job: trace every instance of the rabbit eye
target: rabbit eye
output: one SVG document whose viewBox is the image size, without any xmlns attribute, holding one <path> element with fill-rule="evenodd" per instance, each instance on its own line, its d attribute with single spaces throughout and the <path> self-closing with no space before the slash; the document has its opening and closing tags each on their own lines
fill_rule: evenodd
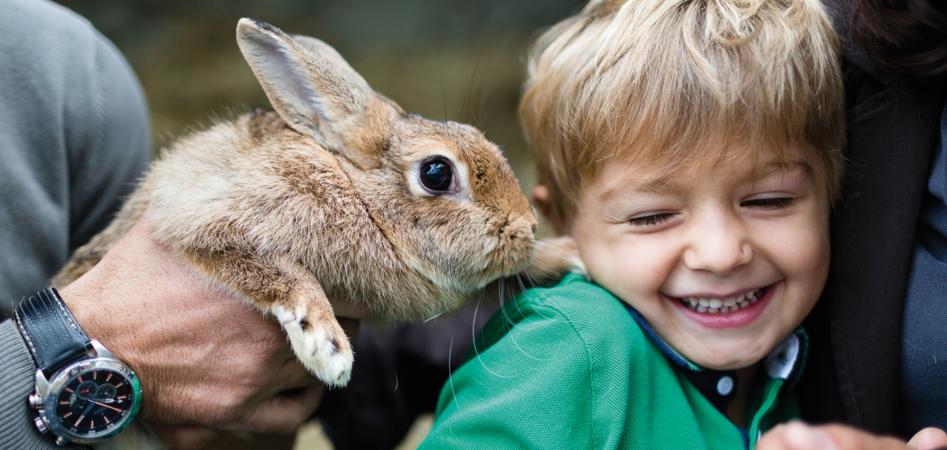
<svg viewBox="0 0 947 450">
<path fill-rule="evenodd" d="M 453 170 L 451 164 L 446 158 L 440 157 L 435 157 L 422 162 L 420 168 L 419 179 L 424 188 L 433 194 L 441 194 L 446 193 L 451 189 L 453 178 Z"/>
</svg>

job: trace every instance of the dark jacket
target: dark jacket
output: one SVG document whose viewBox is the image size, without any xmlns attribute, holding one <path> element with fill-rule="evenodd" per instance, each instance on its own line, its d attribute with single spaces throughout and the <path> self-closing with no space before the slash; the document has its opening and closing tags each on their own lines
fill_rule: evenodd
<svg viewBox="0 0 947 450">
<path fill-rule="evenodd" d="M 844 67 L 846 88 L 847 129 L 846 168 L 841 199 L 834 209 L 831 223 L 832 257 L 828 282 L 822 298 L 807 322 L 813 341 L 808 371 L 802 383 L 804 416 L 815 421 L 843 421 L 878 433 L 898 434 L 901 358 L 902 314 L 915 241 L 915 231 L 934 147 L 939 136 L 939 119 L 944 104 L 947 81 L 903 79 L 873 67 L 863 53 L 847 44 Z"/>
</svg>

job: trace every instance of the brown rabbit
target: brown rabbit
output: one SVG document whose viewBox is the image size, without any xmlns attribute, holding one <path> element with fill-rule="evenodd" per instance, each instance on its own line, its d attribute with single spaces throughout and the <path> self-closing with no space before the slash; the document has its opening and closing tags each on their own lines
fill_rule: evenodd
<svg viewBox="0 0 947 450">
<path fill-rule="evenodd" d="M 237 292 L 262 311 L 274 314 L 286 331 L 294 351 L 307 368 L 330 386 L 347 384 L 354 355 L 326 297 L 343 299 L 367 309 L 374 318 L 402 321 L 427 318 L 458 306 L 468 294 L 498 277 L 519 272 L 530 259 L 536 219 L 511 170 L 498 149 L 473 127 L 457 123 L 431 121 L 409 113 L 372 89 L 331 47 L 313 38 L 287 35 L 267 23 L 242 18 L 237 25 L 237 43 L 276 111 L 247 114 L 180 139 L 155 162 L 115 221 L 75 254 L 54 280 L 55 285 L 67 284 L 89 269 L 111 245 L 142 217 L 149 219 L 155 237 L 213 282 Z"/>
</svg>

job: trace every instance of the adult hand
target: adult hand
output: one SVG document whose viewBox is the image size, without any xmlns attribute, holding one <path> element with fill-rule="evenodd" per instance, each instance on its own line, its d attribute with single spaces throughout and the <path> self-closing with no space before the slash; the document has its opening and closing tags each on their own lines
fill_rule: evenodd
<svg viewBox="0 0 947 450">
<path fill-rule="evenodd" d="M 178 426 L 152 425 L 152 429 L 160 439 L 163 447 L 169 450 L 254 450 L 262 448 L 269 450 L 291 450 L 294 446 L 297 436 L 293 434 L 233 432 L 209 429 Z"/>
<path fill-rule="evenodd" d="M 875 435 L 849 426 L 837 425 L 811 426 L 797 421 L 775 427 L 764 435 L 757 445 L 757 450 L 816 450 L 820 449 L 829 450 L 933 450 L 947 448 L 947 435 L 942 430 L 935 428 L 926 428 L 920 431 L 907 443 L 895 438 Z"/>
<path fill-rule="evenodd" d="M 279 325 L 233 295 L 209 287 L 177 258 L 153 239 L 146 223 L 140 222 L 113 246 L 98 264 L 80 278 L 60 290 L 64 299 L 90 337 L 97 339 L 135 370 L 143 384 L 142 417 L 154 423 L 259 432 L 292 432 L 311 416 L 321 400 L 323 388 L 295 358 Z"/>
</svg>

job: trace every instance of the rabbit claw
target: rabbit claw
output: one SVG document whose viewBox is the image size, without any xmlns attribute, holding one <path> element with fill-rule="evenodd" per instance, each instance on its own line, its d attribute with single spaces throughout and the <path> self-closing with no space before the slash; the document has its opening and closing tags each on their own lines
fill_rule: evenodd
<svg viewBox="0 0 947 450">
<path fill-rule="evenodd" d="M 344 331 L 336 321 L 310 321 L 307 317 L 303 308 L 293 311 L 281 306 L 273 306 L 273 312 L 286 331 L 293 349 L 297 357 L 307 369 L 327 385 L 335 387 L 341 387 L 346 385 L 350 379 L 354 356 Z"/>
</svg>

